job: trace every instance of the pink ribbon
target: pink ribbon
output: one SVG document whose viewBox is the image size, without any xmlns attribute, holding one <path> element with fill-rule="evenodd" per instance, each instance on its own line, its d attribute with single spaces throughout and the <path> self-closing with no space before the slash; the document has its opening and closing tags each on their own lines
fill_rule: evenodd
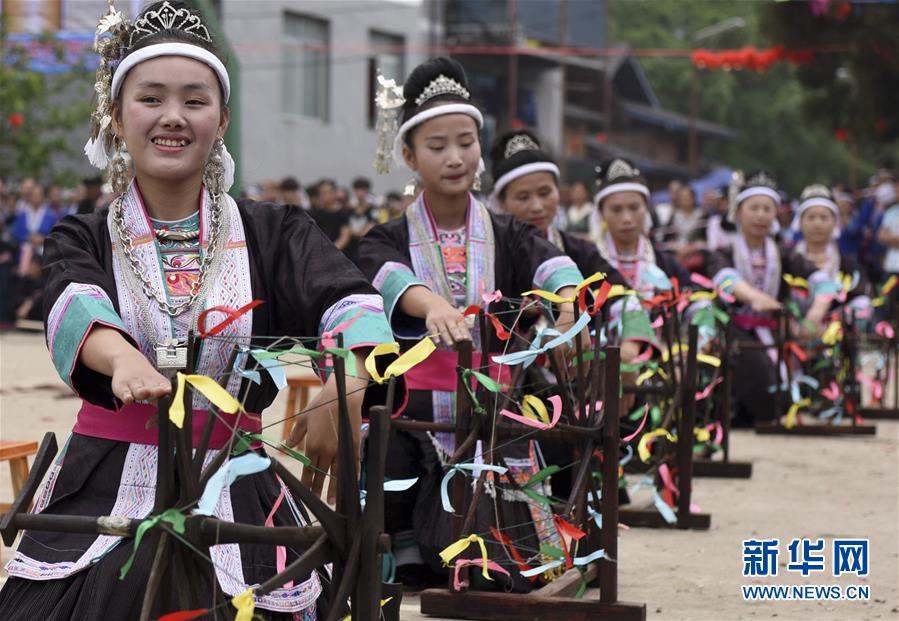
<svg viewBox="0 0 899 621">
<path fill-rule="evenodd" d="M 553 395 L 547 399 L 553 406 L 553 415 L 549 424 L 520 415 L 504 409 L 499 413 L 522 424 L 544 430 L 553 428 L 559 421 L 562 411 L 562 406 L 561 397 L 557 395 Z"/>
<path fill-rule="evenodd" d="M 715 437 L 712 443 L 719 446 L 723 438 L 723 428 L 720 422 L 714 422 L 706 426 L 706 428 L 710 433 L 714 428 L 715 432 Z"/>
<path fill-rule="evenodd" d="M 876 402 L 881 402 L 883 397 L 883 387 L 882 382 L 870 378 L 862 373 L 861 371 L 857 371 L 856 376 L 859 381 L 870 388 L 872 392 L 872 397 Z"/>
<path fill-rule="evenodd" d="M 723 378 L 719 377 L 700 391 L 695 394 L 695 400 L 700 401 L 708 397 L 711 392 L 714 388 L 716 386 L 723 381 Z"/>
<path fill-rule="evenodd" d="M 631 440 L 639 434 L 642 430 L 645 424 L 648 417 L 649 409 L 649 404 L 647 403 L 644 409 L 644 414 L 640 424 L 637 429 L 637 430 L 628 436 L 621 439 L 621 441 L 626 443 Z"/>
<path fill-rule="evenodd" d="M 893 327 L 886 321 L 881 321 L 876 324 L 875 328 L 875 332 L 882 337 L 890 340 L 894 338 L 895 334 Z"/>
<path fill-rule="evenodd" d="M 274 527 L 273 519 L 285 496 L 285 492 L 282 486 L 281 491 L 264 523 L 264 527 Z M 286 566 L 286 547 L 280 545 L 276 547 L 276 572 L 279 573 L 283 572 Z M 293 580 L 283 584 L 283 588 L 293 588 Z"/>
<path fill-rule="evenodd" d="M 840 392 L 839 387 L 835 381 L 831 381 L 830 385 L 821 391 L 822 396 L 832 401 L 836 401 L 839 396 Z"/>
<path fill-rule="evenodd" d="M 458 559 L 455 561 L 454 580 L 454 590 L 458 591 L 469 586 L 467 581 L 461 581 L 459 577 L 460 569 L 466 566 L 475 565 L 483 567 L 483 559 Z M 494 570 L 508 576 L 510 575 L 508 571 L 494 561 L 488 560 L 487 565 L 488 570 Z"/>
<path fill-rule="evenodd" d="M 491 293 L 482 292 L 481 297 L 486 306 L 492 302 L 498 302 L 502 299 L 503 295 L 501 290 L 497 289 Z"/>
<path fill-rule="evenodd" d="M 675 485 L 667 464 L 662 463 L 659 467 L 658 471 L 664 485 L 664 487 L 670 491 L 674 497 L 679 496 L 679 490 Z"/>
<path fill-rule="evenodd" d="M 651 324 L 652 329 L 656 329 L 661 328 L 664 322 L 664 317 L 660 314 Z"/>
</svg>

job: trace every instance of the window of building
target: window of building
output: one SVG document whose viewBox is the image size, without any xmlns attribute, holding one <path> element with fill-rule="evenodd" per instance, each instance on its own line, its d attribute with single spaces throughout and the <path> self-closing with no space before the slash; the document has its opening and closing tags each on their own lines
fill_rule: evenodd
<svg viewBox="0 0 899 621">
<path fill-rule="evenodd" d="M 327 21 L 292 13 L 285 13 L 283 32 L 285 38 L 282 62 L 282 111 L 289 113 L 327 121 L 329 104 L 329 26 Z"/>
<path fill-rule="evenodd" d="M 375 31 L 371 31 L 369 35 L 369 47 L 371 51 L 368 61 L 368 92 L 367 96 L 368 106 L 368 122 L 370 127 L 374 127 L 376 119 L 376 108 L 374 102 L 377 86 L 377 75 L 379 71 L 386 78 L 395 80 L 401 85 L 405 77 L 404 59 L 405 55 L 405 37 Z"/>
</svg>

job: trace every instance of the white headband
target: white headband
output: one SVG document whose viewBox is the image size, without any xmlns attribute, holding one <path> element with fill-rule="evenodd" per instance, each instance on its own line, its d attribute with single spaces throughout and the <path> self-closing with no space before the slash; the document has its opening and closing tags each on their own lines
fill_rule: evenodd
<svg viewBox="0 0 899 621">
<path fill-rule="evenodd" d="M 831 211 L 835 217 L 839 219 L 839 213 L 837 205 L 832 201 L 823 197 L 813 197 L 801 202 L 797 210 L 797 218 L 801 218 L 803 213 L 810 208 L 817 206 L 825 207 Z"/>
<path fill-rule="evenodd" d="M 647 187 L 641 183 L 633 182 L 622 182 L 613 184 L 601 189 L 594 198 L 595 205 L 598 207 L 603 199 L 612 194 L 622 192 L 636 192 L 641 194 L 648 199 L 650 195 Z"/>
<path fill-rule="evenodd" d="M 120 89 L 128 72 L 139 63 L 161 56 L 178 56 L 190 58 L 202 62 L 210 67 L 217 75 L 223 91 L 224 103 L 228 102 L 230 94 L 230 80 L 226 69 L 221 61 L 213 54 L 205 49 L 193 44 L 174 42 L 168 42 L 146 46 L 129 55 L 119 64 L 114 73 L 111 85 L 111 96 L 113 100 L 117 97 Z"/>
<path fill-rule="evenodd" d="M 559 169 L 554 163 L 547 161 L 539 161 L 530 163 L 517 167 L 501 176 L 495 183 L 492 192 L 492 196 L 497 197 L 507 185 L 519 178 L 537 172 L 549 172 L 554 174 L 558 180 L 561 177 Z"/>
<path fill-rule="evenodd" d="M 738 205 L 745 200 L 753 196 L 763 195 L 772 199 L 778 206 L 781 202 L 781 198 L 777 191 L 767 186 L 753 186 L 747 188 L 739 193 L 736 198 L 736 204 Z"/>
<path fill-rule="evenodd" d="M 405 163 L 402 153 L 402 148 L 405 135 L 410 130 L 418 125 L 438 116 L 461 113 L 472 117 L 478 125 L 478 129 L 482 128 L 484 123 L 482 114 L 478 108 L 470 104 L 464 103 L 451 103 L 447 104 L 441 104 L 418 113 L 403 123 L 398 132 L 394 140 L 394 158 L 397 164 L 404 165 Z"/>
</svg>

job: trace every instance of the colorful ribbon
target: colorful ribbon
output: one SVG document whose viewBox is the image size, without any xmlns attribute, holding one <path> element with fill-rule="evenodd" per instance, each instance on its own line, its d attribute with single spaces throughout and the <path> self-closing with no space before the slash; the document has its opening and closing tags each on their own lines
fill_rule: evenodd
<svg viewBox="0 0 899 621">
<path fill-rule="evenodd" d="M 382 384 L 391 378 L 400 376 L 429 357 L 432 352 L 436 350 L 436 344 L 428 337 L 424 337 L 417 344 L 401 355 L 386 368 L 383 376 L 377 371 L 376 360 L 379 356 L 399 354 L 400 348 L 398 343 L 382 344 L 376 345 L 365 360 L 365 367 L 372 379 L 378 384 Z"/>
<path fill-rule="evenodd" d="M 261 456 L 255 453 L 250 452 L 230 460 L 210 477 L 196 508 L 191 512 L 195 515 L 212 515 L 224 489 L 231 486 L 238 477 L 250 475 L 266 470 L 271 464 L 270 458 Z"/>
<path fill-rule="evenodd" d="M 237 610 L 234 621 L 252 621 L 255 606 L 252 588 L 248 588 L 247 590 L 235 596 L 231 599 L 231 603 Z"/>
<path fill-rule="evenodd" d="M 482 576 L 488 580 L 493 581 L 488 572 L 489 562 L 485 543 L 483 538 L 475 534 L 470 535 L 470 536 L 463 538 L 448 546 L 443 550 L 439 554 L 445 566 L 449 566 L 450 561 L 463 552 L 473 543 L 479 544 L 482 560 Z"/>
<path fill-rule="evenodd" d="M 229 325 L 254 308 L 264 303 L 264 301 L 256 299 L 238 309 L 234 309 L 224 306 L 218 306 L 212 307 L 201 312 L 198 317 L 197 322 L 198 331 L 201 337 L 213 336 L 219 334 Z M 212 312 L 217 312 L 224 313 L 227 317 L 210 330 L 206 330 L 206 319 Z"/>
<path fill-rule="evenodd" d="M 457 559 L 455 563 L 454 576 L 454 590 L 458 591 L 468 586 L 468 582 L 464 581 L 460 581 L 459 575 L 462 567 L 473 565 L 477 565 L 483 567 L 484 559 Z M 487 560 L 487 569 L 496 571 L 510 577 L 509 572 L 504 568 L 495 562 Z"/>
<path fill-rule="evenodd" d="M 551 396 L 547 399 L 553 406 L 553 414 L 551 420 L 548 414 L 546 407 L 540 399 L 532 395 L 525 395 L 523 399 L 522 411 L 524 415 L 520 415 L 505 409 L 500 410 L 500 414 L 525 425 L 543 430 L 552 429 L 558 422 L 562 412 L 562 401 L 560 396 L 556 395 Z"/>
<path fill-rule="evenodd" d="M 172 508 L 167 510 L 160 514 L 144 520 L 138 527 L 135 534 L 132 551 L 129 557 L 120 569 L 119 579 L 123 580 L 130 570 L 134 560 L 141 541 L 146 532 L 157 525 L 161 522 L 166 522 L 170 524 L 175 532 L 179 534 L 183 534 L 185 530 L 185 515 L 176 509 Z"/>
<path fill-rule="evenodd" d="M 189 383 L 222 412 L 232 414 L 243 410 L 240 403 L 210 377 L 203 375 L 187 375 L 177 372 L 177 390 L 169 408 L 168 417 L 177 428 L 182 428 L 185 414 L 184 401 L 185 384 Z"/>
</svg>

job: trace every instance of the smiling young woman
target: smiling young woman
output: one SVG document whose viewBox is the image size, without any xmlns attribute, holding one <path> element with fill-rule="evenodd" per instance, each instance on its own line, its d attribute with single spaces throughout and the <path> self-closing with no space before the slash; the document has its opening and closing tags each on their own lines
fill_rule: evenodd
<svg viewBox="0 0 899 621">
<path fill-rule="evenodd" d="M 244 413 L 237 418 L 238 429 L 259 433 L 262 413 L 279 391 L 268 374 L 254 384 L 228 366 L 234 344 L 265 347 L 269 340 L 254 341 L 255 337 L 318 335 L 354 317 L 356 322 L 343 332 L 344 344 L 354 352 L 360 377 L 346 378 L 351 416 L 359 422 L 366 379 L 363 360 L 372 345 L 393 341 L 383 310 L 383 301 L 359 271 L 337 251 L 302 210 L 269 203 L 235 202 L 227 193 L 233 179 L 233 163 L 222 140 L 229 121 L 230 78 L 198 13 L 179 2 L 156 2 L 132 24 L 112 12 L 101 21 L 97 88 L 99 95 L 93 137 L 85 148 L 91 162 L 107 170 L 119 195 L 108 209 L 63 219 L 47 238 L 45 260 L 47 342 L 59 375 L 83 400 L 72 434 L 34 509 L 47 514 L 147 517 L 154 507 L 158 430 L 146 424 L 157 416 L 155 399 L 169 393 L 173 376 L 187 362 L 186 334 L 197 329 L 198 314 L 211 307 L 241 308 L 256 300 L 265 302 L 226 326 L 215 339 L 204 339 L 196 355 L 196 373 L 223 380 L 229 394 L 243 398 Z M 119 571 L 133 548 L 119 537 L 27 531 L 7 568 L 10 576 L 0 595 L 0 618 L 7 620 L 138 619 L 159 532 L 148 532 L 126 577 L 119 581 Z M 304 509 L 269 469 L 243 478 L 223 490 L 214 513 L 219 518 L 250 524 L 303 525 Z M 215 562 L 217 585 L 201 585 L 185 595 L 198 604 L 216 588 L 232 596 L 266 580 L 304 551 L 291 549 L 279 560 L 274 546 L 240 545 L 216 546 L 204 551 Z M 337 397 L 333 376 L 295 425 L 291 443 L 305 442 L 305 452 L 317 469 L 304 469 L 303 480 L 319 493 L 336 457 L 336 423 L 325 404 Z M 316 571 L 255 601 L 258 616 L 267 619 L 314 619 L 324 612 L 323 577 Z M 182 608 L 179 593 L 162 593 L 151 614 L 155 617 Z M 214 454 L 230 441 L 232 430 L 217 418 L 210 443 Z M 209 413 L 205 400 L 194 400 L 194 445 Z"/>
</svg>

